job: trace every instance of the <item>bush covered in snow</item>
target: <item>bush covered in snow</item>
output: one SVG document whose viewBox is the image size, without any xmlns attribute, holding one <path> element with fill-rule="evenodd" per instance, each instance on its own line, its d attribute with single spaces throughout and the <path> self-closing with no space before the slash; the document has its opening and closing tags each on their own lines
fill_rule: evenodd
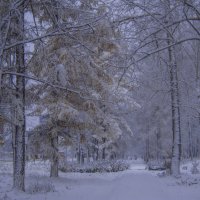
<svg viewBox="0 0 200 200">
<path fill-rule="evenodd" d="M 86 164 L 82 165 L 72 164 L 66 164 L 66 165 L 61 167 L 60 170 L 60 171 L 65 172 L 72 172 L 89 173 L 93 173 L 100 172 L 98 173 L 107 172 L 115 172 L 127 170 L 129 168 L 129 164 L 127 162 L 120 160 L 113 160 L 109 161 L 103 161 L 93 162 Z"/>
<path fill-rule="evenodd" d="M 149 161 L 147 164 L 149 170 L 165 170 L 166 169 L 166 165 L 164 160 L 152 160 L 154 161 Z"/>
<path fill-rule="evenodd" d="M 52 183 L 48 181 L 49 182 L 42 180 L 37 180 L 33 182 L 28 186 L 27 191 L 27 193 L 31 194 L 38 193 L 44 193 L 51 192 L 55 192 L 55 187 Z"/>
<path fill-rule="evenodd" d="M 195 161 L 192 163 L 191 173 L 194 174 L 199 174 L 200 173 L 198 168 L 199 164 L 199 162 Z"/>
<path fill-rule="evenodd" d="M 0 195 L 0 199 L 3 200 L 11 200 L 11 198 L 6 194 L 5 194 L 1 197 Z"/>
<path fill-rule="evenodd" d="M 200 184 L 200 178 L 198 177 L 192 177 L 188 175 L 184 175 L 186 176 L 182 176 L 177 182 L 178 185 L 192 186 L 193 185 Z"/>
</svg>

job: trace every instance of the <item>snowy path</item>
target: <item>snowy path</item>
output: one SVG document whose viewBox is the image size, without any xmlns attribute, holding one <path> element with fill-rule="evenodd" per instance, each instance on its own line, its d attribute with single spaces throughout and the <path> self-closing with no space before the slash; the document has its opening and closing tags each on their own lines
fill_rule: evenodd
<svg viewBox="0 0 200 200">
<path fill-rule="evenodd" d="M 55 186 L 56 192 L 52 192 L 43 194 L 36 194 L 32 195 L 25 193 L 20 193 L 13 191 L 7 192 L 8 200 L 200 200 L 200 184 L 190 186 L 182 185 L 178 185 L 176 180 L 170 177 L 160 178 L 153 173 L 144 170 L 144 165 L 136 165 L 129 170 L 124 172 L 101 174 L 91 174 L 69 173 L 65 174 L 61 173 L 59 178 L 55 179 L 51 179 L 46 176 L 39 176 L 39 181 L 52 181 Z M 2 195 L 3 194 L 1 189 L 5 187 L 6 181 L 1 182 L 2 176 L 0 173 L 0 183 L 5 183 L 0 185 L 0 190 Z M 29 175 L 27 182 L 32 181 L 35 178 Z M 7 177 L 7 180 L 11 181 L 11 177 Z M 0 200 L 1 200 L 1 195 L 0 196 Z"/>
<path fill-rule="evenodd" d="M 66 192 L 58 194 L 51 198 L 46 199 L 54 199 L 61 200 L 65 199 L 76 200 L 200 200 L 200 186 L 194 187 L 182 186 L 178 186 L 174 184 L 173 179 L 168 179 L 159 178 L 151 174 L 141 174 L 125 173 L 120 176 L 110 180 L 95 179 L 95 181 L 91 181 L 87 180 L 80 182 L 78 188 L 71 186 L 71 189 L 66 190 Z"/>
</svg>

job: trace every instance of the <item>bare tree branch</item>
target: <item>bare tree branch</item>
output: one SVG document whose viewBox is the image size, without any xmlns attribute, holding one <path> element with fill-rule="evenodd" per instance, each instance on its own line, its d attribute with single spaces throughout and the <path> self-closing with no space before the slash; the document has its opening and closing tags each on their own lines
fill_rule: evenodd
<svg viewBox="0 0 200 200">
<path fill-rule="evenodd" d="M 196 37 L 193 38 L 189 38 L 178 41 L 170 45 L 165 46 L 158 49 L 154 51 L 147 53 L 147 55 L 135 61 L 138 62 L 139 62 L 145 59 L 154 54 L 169 48 L 183 43 L 189 41 L 194 41 L 192 40 L 200 41 L 200 38 L 194 38 Z"/>
</svg>

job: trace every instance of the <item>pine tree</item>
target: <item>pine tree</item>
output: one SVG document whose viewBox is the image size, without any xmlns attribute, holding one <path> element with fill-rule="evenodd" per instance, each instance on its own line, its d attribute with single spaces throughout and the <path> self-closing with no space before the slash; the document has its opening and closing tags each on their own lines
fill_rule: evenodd
<svg viewBox="0 0 200 200">
<path fill-rule="evenodd" d="M 56 36 L 49 40 L 43 54 L 43 48 L 36 49 L 36 55 L 32 60 L 32 66 L 31 71 L 35 76 L 40 77 L 55 85 L 63 86 L 62 90 L 51 87 L 46 87 L 45 92 L 41 91 L 43 94 L 38 93 L 41 87 L 37 85 L 32 88 L 38 96 L 38 101 L 34 102 L 38 105 L 36 112 L 47 115 L 46 125 L 48 128 L 48 134 L 47 144 L 51 146 L 51 155 L 53 155 L 52 161 L 52 165 L 58 166 L 57 158 L 58 156 L 58 135 L 62 133 L 66 128 L 70 131 L 76 130 L 77 134 L 78 146 L 79 155 L 82 148 L 86 149 L 82 141 L 88 141 L 94 139 L 99 142 L 102 141 L 102 137 L 107 139 L 103 141 L 103 146 L 110 144 L 112 140 L 116 140 L 121 133 L 118 123 L 111 111 L 111 102 L 115 102 L 116 98 L 113 94 L 115 80 L 111 77 L 108 61 L 118 50 L 118 45 L 111 41 L 115 34 L 109 24 L 109 20 L 106 18 L 100 20 L 97 24 L 84 30 L 81 29 L 76 31 L 73 36 L 67 34 L 63 36 Z M 77 23 L 76 21 L 83 23 L 82 20 L 86 20 L 93 17 L 98 18 L 94 12 L 99 8 L 97 6 L 93 7 L 88 2 L 80 4 L 80 9 L 83 9 L 84 13 L 69 13 L 69 16 L 59 16 L 59 18 L 67 22 L 70 18 L 70 26 L 76 26 L 71 22 Z M 90 132 L 87 138 L 85 132 Z M 56 143 L 50 141 L 56 138 Z M 57 171 L 53 176 L 58 176 Z M 81 142 L 82 147 L 79 146 Z M 53 167 L 57 169 L 58 167 Z M 80 162 L 80 154 L 79 159 Z"/>
</svg>

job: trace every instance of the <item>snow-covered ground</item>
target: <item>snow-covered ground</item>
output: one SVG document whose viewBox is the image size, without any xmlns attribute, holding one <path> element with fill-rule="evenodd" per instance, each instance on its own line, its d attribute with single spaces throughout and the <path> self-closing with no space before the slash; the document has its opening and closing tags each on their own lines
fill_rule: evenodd
<svg viewBox="0 0 200 200">
<path fill-rule="evenodd" d="M 47 162 L 30 162 L 27 164 L 26 187 L 26 191 L 25 193 L 12 190 L 12 176 L 11 178 L 12 166 L 10 162 L 0 162 L 0 200 L 200 200 L 200 175 L 193 175 L 189 174 L 190 166 L 190 162 L 183 164 L 184 168 L 184 175 L 179 180 L 168 176 L 164 177 L 159 177 L 157 172 L 151 172 L 146 170 L 144 165 L 141 161 L 133 162 L 130 169 L 124 172 L 112 173 L 80 174 L 82 173 L 60 173 L 60 178 L 53 179 L 48 177 L 49 163 Z M 37 193 L 33 193 L 37 186 L 43 188 L 44 190 Z M 52 192 L 43 192 L 48 189 Z"/>
</svg>

